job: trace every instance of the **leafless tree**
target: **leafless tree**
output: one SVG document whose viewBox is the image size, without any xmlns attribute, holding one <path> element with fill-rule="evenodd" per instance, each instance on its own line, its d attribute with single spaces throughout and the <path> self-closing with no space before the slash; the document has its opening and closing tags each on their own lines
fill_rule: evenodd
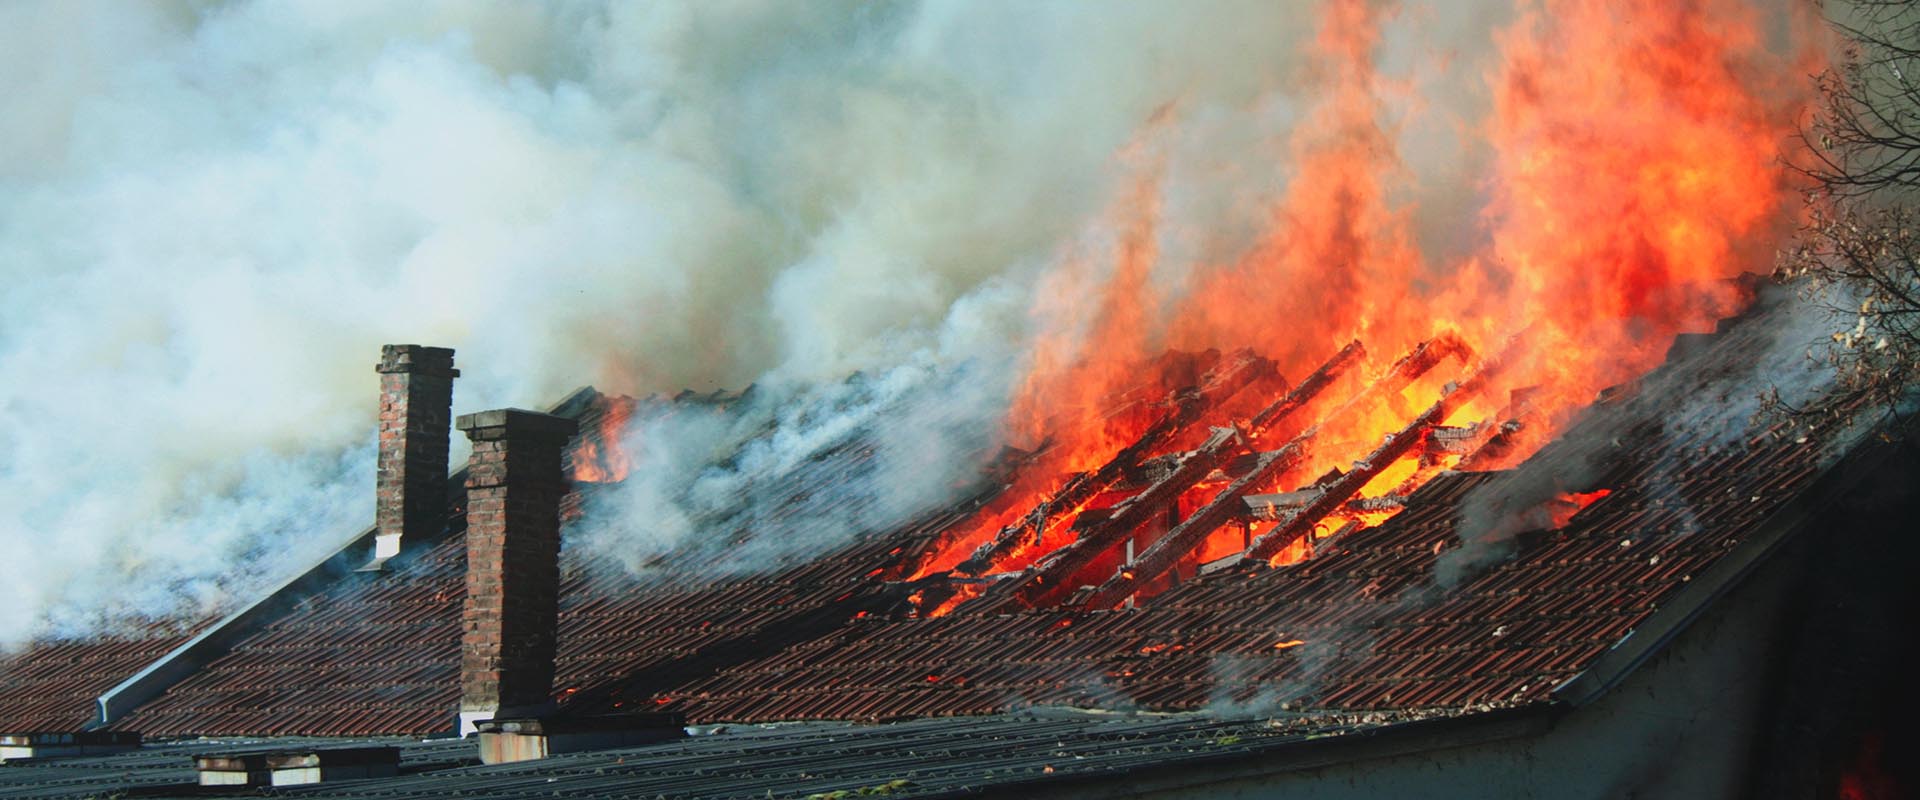
<svg viewBox="0 0 1920 800">
<path fill-rule="evenodd" d="M 1816 78 L 1822 103 L 1800 135 L 1804 146 L 1789 163 L 1810 180 L 1807 223 L 1796 245 L 1780 258 L 1778 277 L 1797 283 L 1805 296 L 1834 310 L 1840 322 L 1826 351 L 1837 370 L 1840 390 L 1814 407 L 1788 409 L 1801 413 L 1826 414 L 1870 400 L 1896 405 L 1920 384 L 1920 269 L 1920 115 L 1920 3 L 1915 0 L 1856 0 L 1824 6 L 1844 45 L 1833 66 Z"/>
</svg>

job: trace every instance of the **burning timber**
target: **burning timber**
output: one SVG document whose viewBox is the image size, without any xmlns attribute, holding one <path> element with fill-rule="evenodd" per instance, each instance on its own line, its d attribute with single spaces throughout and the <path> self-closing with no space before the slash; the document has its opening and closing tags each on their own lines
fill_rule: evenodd
<svg viewBox="0 0 1920 800">
<path fill-rule="evenodd" d="M 1032 510 L 1004 528 L 954 570 L 959 575 L 981 576 L 1021 546 L 1037 546 L 1065 521 L 1083 509 L 1086 503 L 1099 493 L 1110 490 L 1145 461 L 1151 452 L 1187 429 L 1207 411 L 1250 384 L 1284 383 L 1273 370 L 1272 363 L 1263 359 L 1242 358 L 1212 376 L 1200 388 L 1178 390 L 1171 411 L 1162 416 L 1133 443 L 1119 451 L 1098 470 L 1073 476 L 1059 491 L 1036 505 Z"/>
<path fill-rule="evenodd" d="M 1263 559 L 1333 514 L 1385 517 L 1398 510 L 1400 499 L 1450 464 L 1479 449 L 1499 427 L 1488 420 L 1457 427 L 1442 424 L 1482 389 L 1494 370 L 1483 367 L 1463 384 L 1447 384 L 1437 401 L 1360 462 L 1365 466 L 1286 493 L 1298 499 L 1287 512 L 1270 514 L 1276 524 L 1254 540 L 1251 527 L 1262 515 L 1248 512 L 1247 496 L 1279 491 L 1314 457 L 1325 432 L 1389 404 L 1448 358 L 1466 365 L 1473 350 L 1455 336 L 1443 335 L 1416 345 L 1344 400 L 1325 396 L 1329 389 L 1349 377 L 1367 355 L 1362 343 L 1353 340 L 1306 377 L 1242 421 L 1212 428 L 1205 440 L 1191 450 L 1154 454 L 1224 397 L 1221 377 L 1238 377 L 1244 369 L 1224 369 L 1202 386 L 1177 390 L 1167 413 L 1097 470 L 1076 475 L 995 534 L 954 569 L 955 576 L 1004 576 L 987 587 L 935 579 L 922 589 L 921 611 L 933 617 L 961 608 L 983 611 L 1008 607 L 1088 606 L 1109 608 L 1134 595 L 1145 584 L 1173 575 L 1180 563 L 1194 561 L 1225 531 L 1239 525 L 1244 559 Z M 1409 453 L 1415 455 L 1414 471 L 1400 479 L 1390 495 L 1357 505 L 1348 503 L 1359 490 Z M 1044 547 L 1056 530 L 1070 526 L 1076 537 L 1053 548 L 1029 567 L 1009 570 L 1004 566 L 1018 551 Z M 1096 496 L 1131 489 L 1125 498 L 1105 507 L 1089 508 Z M 1276 435 L 1291 436 L 1279 449 L 1261 450 L 1257 444 Z M 1317 409 L 1321 419 L 1309 425 L 1295 419 Z M 1108 576 L 1095 571 L 1119 558 Z M 1144 480 L 1128 488 L 1125 479 L 1130 473 Z M 1180 514 L 1183 504 L 1198 503 L 1190 513 Z"/>
<path fill-rule="evenodd" d="M 1134 591 L 1139 576 L 1160 575 L 1209 534 L 1234 518 L 1243 506 L 1239 499 L 1252 487 L 1271 483 L 1298 464 L 1302 454 L 1310 445 L 1315 431 L 1308 431 L 1275 453 L 1263 454 L 1256 467 L 1220 493 L 1213 501 L 1170 531 L 1130 565 L 1099 586 L 1083 603 L 1092 607 L 1109 607 Z M 1343 475 L 1253 543 L 1247 550 L 1247 557 L 1259 559 L 1277 543 L 1288 544 L 1354 494 L 1384 468 L 1422 441 L 1427 430 L 1446 418 L 1483 385 L 1488 373 L 1484 370 L 1465 384 L 1450 389 L 1439 401 L 1360 463 L 1364 466 Z M 1397 390 L 1399 385 L 1419 377 L 1449 355 L 1465 356 L 1465 348 L 1453 339 L 1424 343 L 1397 363 L 1387 378 L 1374 384 L 1368 392 Z"/>
<path fill-rule="evenodd" d="M 1350 498 L 1388 466 L 1423 442 L 1428 432 L 1484 388 L 1486 382 L 1498 369 L 1498 362 L 1478 372 L 1465 383 L 1449 387 L 1444 396 L 1357 464 L 1354 469 L 1338 477 L 1322 488 L 1318 497 L 1282 520 L 1270 531 L 1254 541 L 1247 551 L 1247 557 L 1255 559 L 1272 558 L 1284 546 L 1309 533 L 1311 526 Z"/>
<path fill-rule="evenodd" d="M 1061 599 L 1062 588 L 1071 589 L 1065 580 L 1126 537 L 1130 537 L 1154 514 L 1158 513 L 1180 493 L 1186 491 L 1231 458 L 1245 454 L 1248 440 L 1284 421 L 1307 404 L 1365 353 L 1358 342 L 1349 344 L 1305 380 L 1256 415 L 1246 434 L 1235 428 L 1215 428 L 1206 443 L 1193 452 L 1179 455 L 1175 468 L 1080 535 L 1079 540 L 1063 548 L 1008 589 L 1028 606 L 1048 605 Z"/>
</svg>

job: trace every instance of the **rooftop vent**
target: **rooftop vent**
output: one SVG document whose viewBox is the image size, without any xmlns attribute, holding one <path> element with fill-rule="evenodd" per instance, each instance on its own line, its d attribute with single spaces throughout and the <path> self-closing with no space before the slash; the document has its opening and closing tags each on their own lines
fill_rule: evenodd
<svg viewBox="0 0 1920 800">
<path fill-rule="evenodd" d="M 400 751 L 395 746 L 367 746 L 317 749 L 287 749 L 239 752 L 195 757 L 199 786 L 282 786 L 301 785 L 340 780 L 386 777 L 397 775 Z"/>
<path fill-rule="evenodd" d="M 23 759 L 102 754 L 127 751 L 140 748 L 142 735 L 136 732 L 105 731 L 61 732 L 43 732 L 0 734 L 0 762 Z"/>
<path fill-rule="evenodd" d="M 480 759 L 487 765 L 540 759 L 552 755 L 641 745 L 685 736 L 684 716 L 674 713 L 654 713 L 544 719 L 494 719 L 478 723 Z"/>
</svg>

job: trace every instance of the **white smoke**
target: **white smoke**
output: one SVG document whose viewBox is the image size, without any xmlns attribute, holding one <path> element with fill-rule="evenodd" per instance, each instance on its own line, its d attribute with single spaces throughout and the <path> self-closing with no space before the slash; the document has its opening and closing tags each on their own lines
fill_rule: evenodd
<svg viewBox="0 0 1920 800">
<path fill-rule="evenodd" d="M 1461 545 L 1440 555 L 1435 564 L 1434 584 L 1446 591 L 1511 555 L 1516 534 L 1551 527 L 1543 504 L 1562 494 L 1610 487 L 1593 485 L 1605 468 L 1619 461 L 1622 448 L 1631 445 L 1630 429 L 1656 419 L 1667 436 L 1651 452 L 1649 487 L 1683 485 L 1680 475 L 1696 467 L 1683 448 L 1727 449 L 1776 426 L 1788 425 L 1785 435 L 1806 436 L 1825 462 L 1836 459 L 1858 442 L 1859 429 L 1806 434 L 1803 421 L 1784 418 L 1783 410 L 1806 405 L 1832 390 L 1835 376 L 1824 355 L 1835 319 L 1819 305 L 1793 301 L 1781 287 L 1766 287 L 1756 309 L 1725 336 L 1751 337 L 1754 341 L 1728 352 L 1677 357 L 1682 367 L 1652 372 L 1618 406 L 1592 408 L 1581 421 L 1520 468 L 1491 479 L 1463 497 L 1458 529 Z M 1692 531 L 1691 511 L 1676 492 L 1661 500 L 1675 505 L 1685 520 L 1677 529 Z M 1869 411 L 1854 425 L 1869 425 L 1879 418 Z"/>
<path fill-rule="evenodd" d="M 756 385 L 747 395 L 724 405 L 686 401 L 650 407 L 624 440 L 635 466 L 625 481 L 588 493 L 582 518 L 568 529 L 568 544 L 610 557 L 630 572 L 711 575 L 761 572 L 817 557 L 866 534 L 886 531 L 931 508 L 951 503 L 967 488 L 961 483 L 978 474 L 991 448 L 1010 370 L 1003 364 L 973 360 L 952 364 L 923 357 L 881 372 L 856 374 L 848 380 Z"/>
<path fill-rule="evenodd" d="M 860 370 L 876 383 L 945 387 L 963 364 L 1007 366 L 1019 353 L 1032 282 L 1111 198 L 1116 154 L 1157 110 L 1173 106 L 1181 119 L 1169 159 L 1168 266 L 1221 253 L 1258 224 L 1260 200 L 1280 188 L 1283 132 L 1302 101 L 1294 74 L 1313 13 L 1284 3 L 1222 3 L 1179 15 L 1158 4 L 361 2 L 285 0 L 235 3 L 81 2 L 0 4 L 0 275 L 0 584 L 11 588 L 0 643 L 221 607 L 325 553 L 371 521 L 372 364 L 383 342 L 457 347 L 456 411 L 548 404 L 582 382 L 629 393 L 766 384 L 801 399 Z M 985 425 L 1005 374 L 969 381 L 949 420 Z M 953 475 L 897 473 L 914 499 Z"/>
<path fill-rule="evenodd" d="M 1292 176 L 1287 135 L 1320 89 L 1303 47 L 1319 23 L 1317 9 L 1289 3 L 1219 0 L 1175 12 L 1162 3 L 1037 4 L 973 0 L 879 3 L 248 0 L 230 1 L 0 3 L 0 334 L 0 583 L 13 591 L 0 619 L 0 645 L 227 607 L 330 551 L 370 522 L 377 347 L 405 341 L 458 349 L 455 411 L 548 405 L 582 383 L 625 394 L 761 386 L 740 416 L 683 415 L 636 431 L 640 461 L 669 466 L 595 502 L 587 539 L 633 567 L 691 540 L 729 492 L 812 463 L 857 431 L 874 451 L 854 504 L 781 521 L 785 544 L 741 554 L 744 570 L 912 515 L 957 493 L 991 440 L 1026 346 L 1037 279 L 1063 262 L 1111 247 L 1113 199 L 1138 179 L 1124 154 L 1152 123 L 1158 185 L 1156 289 L 1176 290 L 1196 271 L 1232 262 L 1271 223 L 1272 203 Z M 1378 65 L 1384 112 L 1408 180 L 1394 182 L 1432 264 L 1482 248 L 1485 78 L 1510 1 L 1408 2 L 1386 14 Z"/>
</svg>

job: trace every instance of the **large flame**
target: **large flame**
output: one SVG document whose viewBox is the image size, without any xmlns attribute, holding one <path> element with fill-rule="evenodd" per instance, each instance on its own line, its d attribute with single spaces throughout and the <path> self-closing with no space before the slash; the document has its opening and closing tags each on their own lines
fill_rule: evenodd
<svg viewBox="0 0 1920 800">
<path fill-rule="evenodd" d="M 1741 299 L 1725 279 L 1765 265 L 1791 197 L 1779 165 L 1779 148 L 1791 133 L 1794 105 L 1763 102 L 1793 79 L 1792 65 L 1761 50 L 1755 13 L 1740 3 L 1568 0 L 1529 10 L 1502 39 L 1507 64 L 1495 81 L 1496 103 L 1488 134 L 1495 150 L 1490 248 L 1471 268 L 1488 276 L 1474 290 L 1531 323 L 1527 377 L 1549 395 L 1538 399 L 1552 412 L 1578 408 L 1603 387 L 1631 378 L 1657 363 L 1675 332 L 1700 329 L 1733 310 Z M 1504 283 L 1505 291 L 1487 292 L 1491 283 Z"/>
<path fill-rule="evenodd" d="M 1033 348 L 1030 371 L 1016 393 L 1007 420 L 1012 440 L 1033 447 L 1046 447 L 1046 464 L 1064 471 L 1094 469 L 1112 452 L 1132 442 L 1151 422 L 1116 401 L 1158 400 L 1169 387 L 1131 368 L 1147 353 L 1150 293 L 1148 274 L 1157 255 L 1154 236 L 1159 202 L 1155 175 L 1138 179 L 1115 213 L 1123 215 L 1111 274 L 1101 284 L 1089 273 L 1093 266 L 1082 259 L 1071 259 L 1065 268 L 1050 275 L 1041 289 L 1035 313 L 1043 326 Z M 1090 348 L 1110 355 L 1105 358 L 1084 358 Z M 1082 298 L 1092 297 L 1091 308 L 1082 308 Z M 1088 321 L 1083 330 L 1071 326 L 1082 319 Z"/>
<path fill-rule="evenodd" d="M 1390 132 L 1379 124 L 1381 108 L 1373 65 L 1382 19 L 1377 6 L 1356 0 L 1341 0 L 1326 6 L 1318 35 L 1310 42 L 1308 55 L 1320 77 L 1319 102 L 1292 133 L 1285 155 L 1292 168 L 1286 191 L 1271 213 L 1271 227 L 1256 247 L 1241 260 L 1202 275 L 1173 318 L 1171 342 L 1178 347 L 1249 346 L 1277 360 L 1287 375 L 1303 374 L 1357 332 L 1366 332 L 1370 349 L 1383 353 L 1403 348 L 1424 335 L 1426 326 L 1407 320 L 1405 325 L 1423 329 L 1399 341 L 1382 341 L 1375 332 L 1375 318 L 1383 314 L 1425 317 L 1407 302 L 1410 285 L 1422 269 L 1403 214 L 1387 206 L 1386 187 L 1398 168 Z"/>
<path fill-rule="evenodd" d="M 1290 176 L 1258 244 L 1238 259 L 1203 270 L 1178 296 L 1158 297 L 1151 282 L 1162 203 L 1158 168 L 1150 162 L 1115 207 L 1118 243 L 1104 284 L 1084 286 L 1092 266 L 1070 262 L 1035 309 L 1058 330 L 1074 319 L 1073 336 L 1043 336 L 1006 425 L 1016 441 L 1046 448 L 999 498 L 921 565 L 920 575 L 952 567 L 1080 472 L 1097 469 L 1155 422 L 1150 404 L 1186 379 L 1147 357 L 1168 347 L 1186 351 L 1251 347 L 1297 379 L 1353 337 L 1364 341 L 1372 360 L 1359 380 L 1326 395 L 1351 398 L 1416 343 L 1437 339 L 1461 344 L 1457 356 L 1410 382 L 1304 411 L 1296 430 L 1317 422 L 1304 456 L 1259 491 L 1290 492 L 1350 468 L 1366 470 L 1356 500 L 1378 505 L 1335 509 L 1271 560 L 1281 564 L 1310 556 L 1315 538 L 1384 520 L 1399 498 L 1444 469 L 1461 464 L 1462 451 L 1429 446 L 1401 450 L 1392 464 L 1354 464 L 1392 434 L 1430 436 L 1433 428 L 1405 426 L 1462 380 L 1497 361 L 1499 369 L 1435 421 L 1477 444 L 1500 432 L 1501 448 L 1485 448 L 1471 468 L 1500 467 L 1524 459 L 1600 391 L 1654 367 L 1676 333 L 1705 329 L 1744 301 L 1732 278 L 1762 266 L 1793 205 L 1778 160 L 1801 102 L 1804 64 L 1765 49 L 1757 12 L 1734 0 L 1555 0 L 1527 5 L 1497 40 L 1502 54 L 1490 76 L 1492 107 L 1479 132 L 1492 152 L 1485 180 L 1484 233 L 1468 258 L 1432 264 L 1413 243 L 1410 208 L 1394 205 L 1405 172 L 1395 154 L 1396 131 L 1383 122 L 1384 83 L 1375 71 L 1385 10 L 1361 0 L 1328 3 L 1305 55 L 1314 64 L 1318 98 L 1285 144 Z M 1261 532 L 1258 521 L 1221 526 L 1196 553 L 1231 551 Z M 1039 540 L 994 571 L 1019 568 L 1073 537 Z M 1085 508 L 1050 509 L 1069 520 Z M 1203 424 L 1245 424 L 1215 416 Z"/>
</svg>

